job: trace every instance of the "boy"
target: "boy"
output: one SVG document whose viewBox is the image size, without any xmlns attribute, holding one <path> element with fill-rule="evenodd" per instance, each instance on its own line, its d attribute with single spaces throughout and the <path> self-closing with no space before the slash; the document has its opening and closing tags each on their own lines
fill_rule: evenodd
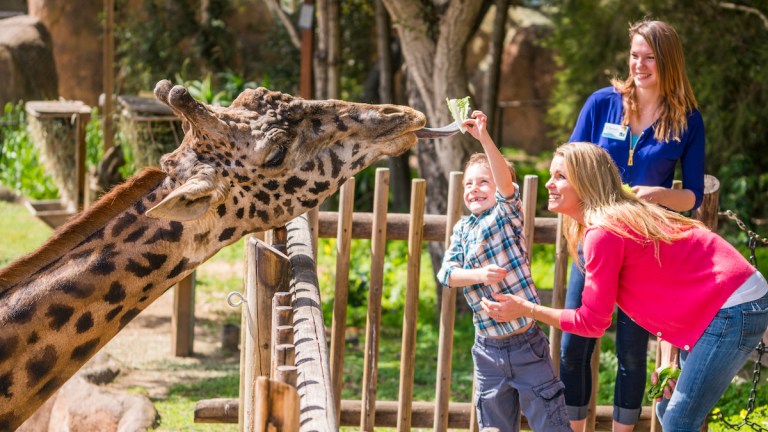
<svg viewBox="0 0 768 432">
<path fill-rule="evenodd" d="M 463 200 L 471 215 L 460 220 L 455 226 L 438 278 L 445 286 L 464 287 L 464 294 L 472 310 L 476 334 L 472 353 L 475 366 L 476 388 L 475 404 L 480 428 L 495 427 L 502 431 L 519 431 L 521 408 L 533 431 L 570 431 L 563 393 L 563 385 L 555 374 L 550 357 L 548 340 L 534 320 L 523 317 L 511 321 L 504 319 L 504 311 L 493 298 L 494 293 L 517 295 L 537 304 L 541 303 L 531 278 L 527 252 L 524 245 L 520 195 L 514 182 L 514 169 L 497 148 L 485 129 L 486 115 L 477 110 L 462 124 L 482 145 L 485 152 L 473 155 L 465 166 L 463 182 L 464 187 Z"/>
</svg>

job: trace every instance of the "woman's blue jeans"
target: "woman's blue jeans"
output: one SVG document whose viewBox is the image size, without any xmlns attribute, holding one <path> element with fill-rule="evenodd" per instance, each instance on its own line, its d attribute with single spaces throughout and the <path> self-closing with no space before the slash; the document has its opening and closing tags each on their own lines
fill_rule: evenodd
<svg viewBox="0 0 768 432">
<path fill-rule="evenodd" d="M 616 331 L 616 346 L 618 365 L 614 391 L 614 406 L 613 419 L 622 424 L 636 424 L 641 412 L 647 376 L 647 349 L 649 333 L 630 319 L 619 308 Z M 583 337 L 563 332 L 561 343 L 560 368 L 560 378 L 565 386 L 565 397 L 569 418 L 573 420 L 581 420 L 587 417 L 589 400 L 592 389 L 591 358 L 597 339 Z M 564 307 L 571 309 L 581 306 L 584 283 L 584 274 L 575 262 L 571 269 Z M 583 256 L 579 247 L 579 260 L 583 263 Z"/>
<path fill-rule="evenodd" d="M 682 371 L 671 399 L 664 398 L 657 405 L 657 414 L 665 432 L 699 431 L 701 426 L 731 382 L 733 378 L 744 365 L 750 353 L 755 349 L 768 326 L 768 294 L 760 299 L 725 309 L 721 309 L 690 352 L 680 351 L 680 359 Z"/>
</svg>

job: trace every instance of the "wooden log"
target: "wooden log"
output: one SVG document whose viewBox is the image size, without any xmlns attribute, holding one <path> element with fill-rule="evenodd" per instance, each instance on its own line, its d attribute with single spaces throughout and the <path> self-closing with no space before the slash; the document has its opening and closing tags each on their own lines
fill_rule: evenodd
<svg viewBox="0 0 768 432">
<path fill-rule="evenodd" d="M 274 374 L 275 378 L 273 379 L 279 380 L 277 377 L 277 371 L 280 366 L 295 366 L 295 346 L 292 344 L 280 344 L 275 347 L 275 359 Z"/>
<path fill-rule="evenodd" d="M 254 237 L 248 237 L 246 245 L 246 300 L 242 313 L 246 315 L 244 355 L 245 359 L 244 370 L 240 375 L 245 377 L 245 383 L 241 398 L 244 409 L 242 426 L 246 430 L 254 430 L 257 412 L 256 399 L 256 377 L 263 376 L 267 377 L 271 375 L 272 307 L 274 293 L 287 290 L 289 267 L 288 258 L 276 249 Z"/>
<path fill-rule="evenodd" d="M 522 196 L 522 201 L 524 225 L 523 232 L 525 239 L 525 246 L 529 256 L 529 261 L 531 261 L 532 246 L 533 246 L 535 235 L 535 219 L 537 199 L 538 176 L 534 175 L 526 175 L 524 178 L 524 184 Z M 529 223 L 529 221 L 533 221 L 533 223 Z"/>
<path fill-rule="evenodd" d="M 178 282 L 174 290 L 174 303 L 172 317 L 172 344 L 174 355 L 178 357 L 183 357 L 192 356 L 194 349 L 194 323 L 195 297 L 196 273 L 194 271 Z"/>
<path fill-rule="evenodd" d="M 350 258 L 352 217 L 354 201 L 355 180 L 352 176 L 339 190 L 339 221 L 336 239 L 336 268 L 331 337 L 331 352 L 330 363 L 336 416 L 340 415 L 340 405 L 343 380 L 343 369 L 347 313 Z"/>
<path fill-rule="evenodd" d="M 564 309 L 567 284 L 568 264 L 569 254 L 567 248 L 567 242 L 564 236 L 563 227 L 563 216 L 558 214 L 557 235 L 557 239 L 555 245 L 555 266 L 551 303 L 548 303 L 554 308 Z M 559 376 L 562 330 L 553 326 L 550 329 L 550 352 L 554 369 Z M 542 302 L 546 304 L 546 300 L 542 294 L 547 292 L 538 291 Z"/>
<path fill-rule="evenodd" d="M 309 237 L 308 216 L 301 216 L 292 220 L 288 225 L 288 253 L 291 265 L 292 286 L 294 313 L 296 356 L 296 363 L 299 369 L 299 380 L 297 388 L 301 398 L 301 425 L 306 430 L 336 432 L 339 428 L 334 406 L 330 374 L 328 350 L 325 333 L 312 239 Z"/>
<path fill-rule="evenodd" d="M 294 365 L 289 365 L 281 365 L 277 367 L 277 381 L 296 387 L 297 381 L 298 372 L 298 368 Z"/>
<path fill-rule="evenodd" d="M 233 423 L 237 422 L 238 401 L 234 399 L 211 399 L 197 402 L 195 408 L 195 423 Z M 470 412 L 474 411 L 472 404 L 467 402 L 451 402 L 447 410 L 448 414 L 448 428 L 466 430 L 470 417 Z M 427 428 L 431 427 L 435 413 L 435 404 L 427 401 L 413 401 L 412 406 L 412 428 Z M 398 401 L 377 401 L 377 405 L 375 427 L 395 427 L 397 423 L 398 411 Z M 340 426 L 353 427 L 358 424 L 362 408 L 361 400 L 342 400 L 341 408 Z M 597 420 L 595 430 L 600 431 L 611 431 L 612 426 L 613 406 L 598 406 L 596 410 Z M 635 432 L 646 432 L 650 430 L 651 407 L 642 407 L 640 419 L 635 428 Z M 521 416 L 521 430 L 530 429 L 526 417 Z"/>
<path fill-rule="evenodd" d="M 718 226 L 718 205 L 720 185 L 719 181 L 716 177 L 709 175 L 705 175 L 705 182 L 704 197 L 700 207 L 692 212 L 692 217 L 702 222 L 713 231 L 717 232 Z"/>
<path fill-rule="evenodd" d="M 423 235 L 426 185 L 426 181 L 422 179 L 414 179 L 412 183 L 408 245 L 407 275 L 406 294 L 403 318 L 403 334 L 402 338 L 398 417 L 397 428 L 398 432 L 410 431 L 411 426 L 411 405 L 413 394 L 415 367 L 415 355 L 419 281 Z"/>
<path fill-rule="evenodd" d="M 387 220 L 386 235 L 388 240 L 407 240 L 409 229 L 409 213 L 389 213 Z M 537 217 L 534 221 L 534 237 L 537 244 L 554 244 L 556 239 L 557 217 Z M 424 241 L 443 241 L 445 236 L 446 215 L 425 214 L 424 219 Z M 371 239 L 373 220 L 373 214 L 364 212 L 353 212 L 352 238 L 359 239 Z M 318 231 L 321 238 L 335 238 L 337 232 L 338 216 L 336 212 L 319 211 Z"/>
<path fill-rule="evenodd" d="M 450 397 L 453 343 L 456 304 L 457 288 L 443 286 L 441 300 L 437 374 L 436 379 L 436 394 L 435 403 L 436 407 L 434 419 L 434 431 L 446 431 L 448 426 L 448 408 Z M 448 198 L 444 243 L 447 249 L 450 242 L 453 227 L 460 218 L 463 204 L 462 186 L 463 172 L 450 172 Z"/>
<path fill-rule="evenodd" d="M 256 413 L 254 428 L 249 430 L 256 432 L 298 432 L 300 424 L 299 415 L 299 396 L 294 387 L 280 382 L 270 380 L 265 377 L 258 377 L 256 381 L 256 396 L 259 403 L 259 408 Z"/>
<path fill-rule="evenodd" d="M 386 230 L 390 179 L 389 170 L 385 168 L 376 168 L 371 241 L 371 269 L 368 299 L 368 307 L 366 313 L 366 329 L 363 371 L 363 384 L 361 402 L 360 431 L 373 431 L 376 399 L 381 318 L 381 308 L 383 289 L 383 280 L 386 240 Z"/>
</svg>

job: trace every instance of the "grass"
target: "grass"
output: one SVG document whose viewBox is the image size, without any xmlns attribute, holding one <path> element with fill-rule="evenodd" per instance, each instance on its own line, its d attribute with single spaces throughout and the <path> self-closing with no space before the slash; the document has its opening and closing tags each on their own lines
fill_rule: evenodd
<svg viewBox="0 0 768 432">
<path fill-rule="evenodd" d="M 25 207 L 7 202 L 0 201 L 0 239 L 0 267 L 4 267 L 14 259 L 32 251 L 40 245 L 49 237 L 53 230 L 45 224 L 31 215 Z"/>
</svg>

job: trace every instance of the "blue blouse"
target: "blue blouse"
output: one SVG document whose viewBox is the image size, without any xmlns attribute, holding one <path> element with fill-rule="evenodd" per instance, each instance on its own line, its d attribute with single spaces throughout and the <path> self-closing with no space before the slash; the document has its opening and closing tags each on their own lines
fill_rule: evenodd
<svg viewBox="0 0 768 432">
<path fill-rule="evenodd" d="M 636 143 L 632 147 L 631 134 L 628 130 L 621 139 L 616 133 L 604 133 L 605 123 L 620 125 L 623 117 L 622 95 L 612 87 L 606 87 L 595 92 L 585 102 L 570 138 L 570 142 L 591 142 L 597 144 L 608 152 L 616 164 L 623 182 L 633 186 L 655 186 L 672 187 L 677 161 L 681 162 L 683 188 L 693 191 L 695 198 L 694 210 L 700 205 L 703 199 L 705 159 L 705 131 L 702 116 L 696 108 L 688 116 L 687 127 L 678 141 L 659 141 L 654 138 L 654 124 L 643 131 Z M 631 147 L 635 148 L 632 157 L 633 165 L 628 165 Z"/>
</svg>

